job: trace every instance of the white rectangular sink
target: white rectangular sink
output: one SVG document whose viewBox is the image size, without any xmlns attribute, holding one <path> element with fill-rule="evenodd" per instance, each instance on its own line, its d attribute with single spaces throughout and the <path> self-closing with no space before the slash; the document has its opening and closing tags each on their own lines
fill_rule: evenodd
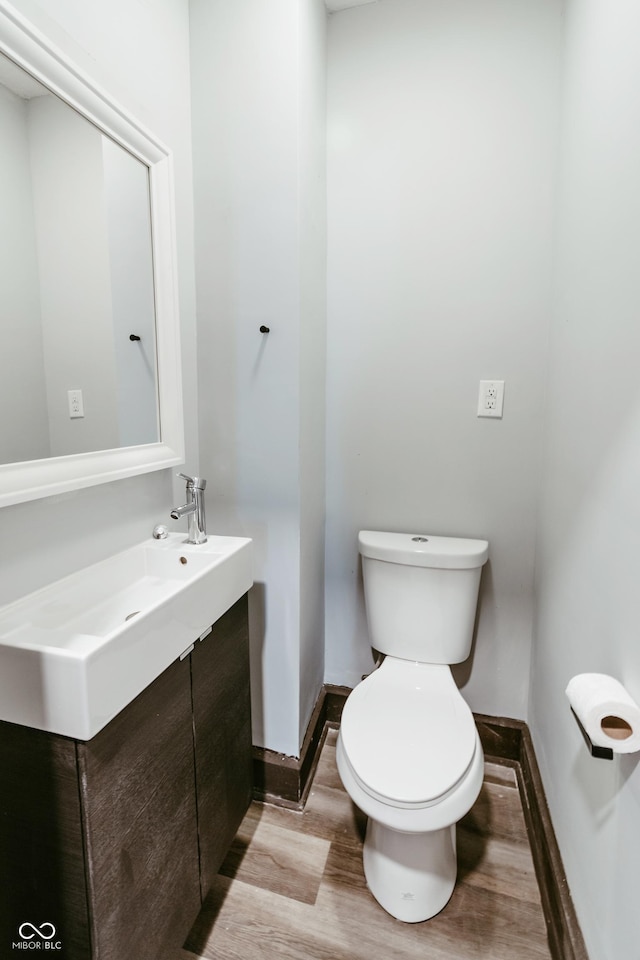
<svg viewBox="0 0 640 960">
<path fill-rule="evenodd" d="M 88 741 L 191 645 L 252 586 L 251 539 L 210 536 L 204 545 L 185 544 L 184 534 L 170 534 L 165 540 L 148 540 L 0 608 L 0 719 Z"/>
</svg>

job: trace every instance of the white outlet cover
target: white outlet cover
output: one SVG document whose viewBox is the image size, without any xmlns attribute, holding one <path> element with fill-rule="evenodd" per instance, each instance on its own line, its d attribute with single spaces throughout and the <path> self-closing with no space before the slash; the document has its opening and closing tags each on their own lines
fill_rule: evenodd
<svg viewBox="0 0 640 960">
<path fill-rule="evenodd" d="M 75 419 L 84 418 L 84 411 L 82 391 L 79 389 L 67 390 L 69 419 Z"/>
<path fill-rule="evenodd" d="M 479 387 L 477 417 L 482 418 L 502 418 L 503 414 L 504 394 L 504 380 L 481 380 Z"/>
</svg>

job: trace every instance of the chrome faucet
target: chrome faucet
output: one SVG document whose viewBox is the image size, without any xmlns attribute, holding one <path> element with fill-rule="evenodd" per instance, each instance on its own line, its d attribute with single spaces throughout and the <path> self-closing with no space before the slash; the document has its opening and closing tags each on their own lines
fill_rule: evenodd
<svg viewBox="0 0 640 960">
<path fill-rule="evenodd" d="M 188 516 L 188 537 L 185 542 L 192 544 L 201 544 L 207 542 L 204 493 L 206 485 L 206 480 L 198 477 L 190 477 L 182 473 L 176 474 L 186 481 L 186 495 L 187 501 L 183 506 L 173 509 L 170 514 L 172 519 L 178 519 L 184 516 Z"/>
</svg>

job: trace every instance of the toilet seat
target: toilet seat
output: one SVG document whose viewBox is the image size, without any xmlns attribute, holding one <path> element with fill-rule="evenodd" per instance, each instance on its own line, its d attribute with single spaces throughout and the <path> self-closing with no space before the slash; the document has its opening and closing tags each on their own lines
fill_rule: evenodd
<svg viewBox="0 0 640 960">
<path fill-rule="evenodd" d="M 409 808 L 427 807 L 439 802 L 452 792 L 467 774 L 476 754 L 477 732 L 471 711 L 459 692 L 447 665 L 418 663 L 387 657 L 381 666 L 355 688 L 347 700 L 342 714 L 340 735 L 345 755 L 357 783 L 368 795 L 388 805 Z"/>
</svg>

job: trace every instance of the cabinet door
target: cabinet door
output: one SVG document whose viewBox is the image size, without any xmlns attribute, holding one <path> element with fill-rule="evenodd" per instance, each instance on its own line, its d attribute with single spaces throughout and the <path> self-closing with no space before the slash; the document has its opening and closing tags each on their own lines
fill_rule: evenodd
<svg viewBox="0 0 640 960">
<path fill-rule="evenodd" d="M 189 659 L 174 663 L 92 740 L 78 745 L 82 800 L 86 834 L 94 960 L 156 960 L 176 954 L 200 909 Z"/>
<path fill-rule="evenodd" d="M 197 644 L 192 656 L 192 681 L 201 879 L 203 899 L 209 889 L 251 801 L 252 795 L 252 752 L 247 597 L 245 596 L 217 621 L 210 635 Z"/>
<path fill-rule="evenodd" d="M 32 928 L 50 924 L 42 931 L 48 935 L 55 928 L 52 944 L 61 944 L 60 951 L 50 954 L 68 960 L 90 960 L 90 949 L 80 805 L 76 761 L 76 746 L 73 740 L 10 723 L 0 723 L 0 958 L 19 956 L 18 947 L 14 953 L 13 942 L 21 942 L 26 953 L 34 939 L 41 940 Z M 43 949 L 47 941 L 37 943 Z"/>
</svg>

